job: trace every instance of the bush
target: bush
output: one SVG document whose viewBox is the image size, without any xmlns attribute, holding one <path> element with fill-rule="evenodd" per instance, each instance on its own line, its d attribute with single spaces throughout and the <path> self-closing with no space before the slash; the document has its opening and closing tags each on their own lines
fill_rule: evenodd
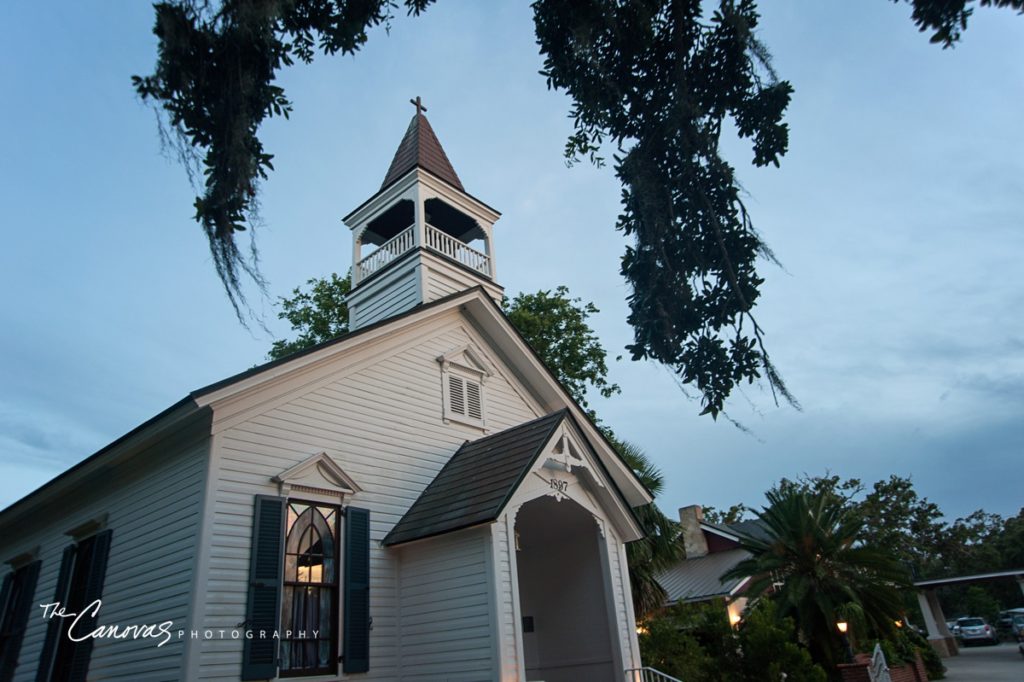
<svg viewBox="0 0 1024 682">
<path fill-rule="evenodd" d="M 735 631 L 729 624 L 724 604 L 720 601 L 695 605 L 675 605 L 648 621 L 639 638 L 642 658 L 644 663 L 688 682 L 825 682 L 827 676 L 824 670 L 813 663 L 807 650 L 797 643 L 797 635 L 791 621 L 777 622 L 773 604 L 765 600 L 748 613 L 745 621 Z"/>
<path fill-rule="evenodd" d="M 926 638 L 911 628 L 903 628 L 894 636 L 888 639 L 876 640 L 871 645 L 872 650 L 876 641 L 881 647 L 887 662 L 891 666 L 896 666 L 915 663 L 916 654 L 920 654 L 930 681 L 944 678 L 945 669 L 940 658 L 928 642 Z"/>
</svg>

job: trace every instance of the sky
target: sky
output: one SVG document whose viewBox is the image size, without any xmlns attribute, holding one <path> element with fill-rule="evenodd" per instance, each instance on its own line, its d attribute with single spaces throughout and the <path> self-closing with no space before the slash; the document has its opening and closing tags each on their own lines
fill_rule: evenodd
<svg viewBox="0 0 1024 682">
<path fill-rule="evenodd" d="M 610 356 L 610 377 L 623 392 L 590 403 L 617 434 L 642 446 L 666 478 L 659 504 L 669 515 L 685 504 L 761 506 L 764 491 L 781 478 L 830 473 L 872 483 L 893 474 L 912 477 L 918 493 L 939 504 L 950 520 L 979 508 L 1011 516 L 1024 506 L 1024 267 L 1024 18 L 1004 10 L 978 9 L 957 49 L 942 51 L 912 26 L 908 6 L 880 0 L 847 3 L 806 0 L 762 2 L 761 38 L 772 50 L 777 71 L 796 88 L 789 111 L 790 149 L 779 168 L 755 169 L 749 148 L 728 139 L 724 153 L 737 169 L 755 223 L 784 266 L 761 265 L 766 282 L 756 311 L 769 351 L 803 409 L 775 405 L 768 390 L 755 385 L 733 396 L 727 412 L 743 428 L 707 418 L 664 366 L 628 360 L 627 288 L 617 270 L 627 240 L 614 229 L 621 193 L 611 170 L 580 164 L 568 169 L 561 154 L 571 128 L 568 97 L 545 86 L 528 3 L 442 0 L 420 17 L 395 16 L 388 33 L 379 28 L 356 57 L 326 57 L 286 70 L 279 79 L 296 108 L 289 121 L 272 120 L 260 132 L 276 168 L 261 190 L 262 224 L 255 234 L 270 297 L 249 296 L 271 332 L 240 326 L 214 272 L 205 238 L 191 216 L 194 194 L 182 167 L 162 153 L 154 112 L 134 96 L 129 76 L 149 74 L 156 59 L 150 3 L 3 3 L 0 7 L 0 285 L 0 507 L 6 506 L 199 387 L 263 362 L 273 339 L 289 335 L 273 303 L 307 279 L 345 272 L 351 264 L 350 234 L 339 219 L 376 192 L 413 111 L 408 98 L 422 95 L 429 119 L 468 191 L 504 213 L 494 232 L 499 280 L 509 294 L 563 286 L 602 310 L 592 321 Z"/>
</svg>

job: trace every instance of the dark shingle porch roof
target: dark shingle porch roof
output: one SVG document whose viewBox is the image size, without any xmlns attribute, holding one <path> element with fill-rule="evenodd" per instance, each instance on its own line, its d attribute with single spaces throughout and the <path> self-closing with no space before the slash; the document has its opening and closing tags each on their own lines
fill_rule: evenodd
<svg viewBox="0 0 1024 682">
<path fill-rule="evenodd" d="M 495 520 L 520 484 L 546 444 L 568 413 L 565 409 L 478 440 L 463 444 L 384 539 L 382 545 L 390 546 L 437 535 Z"/>
</svg>

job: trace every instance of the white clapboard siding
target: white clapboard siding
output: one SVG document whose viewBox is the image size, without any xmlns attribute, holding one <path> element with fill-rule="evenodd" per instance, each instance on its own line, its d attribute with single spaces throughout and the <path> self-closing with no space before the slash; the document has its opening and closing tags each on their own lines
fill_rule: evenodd
<svg viewBox="0 0 1024 682">
<path fill-rule="evenodd" d="M 490 586 L 489 533 L 487 529 L 471 529 L 412 544 L 401 549 L 399 588 L 401 643 L 401 680 L 411 682 L 488 682 L 494 679 L 498 663 L 494 659 Z"/>
<path fill-rule="evenodd" d="M 457 265 L 451 263 L 446 260 L 436 259 L 426 264 L 427 274 L 424 280 L 425 284 L 424 301 L 436 300 L 481 284 L 480 276 L 466 271 Z"/>
<path fill-rule="evenodd" d="M 423 301 L 420 283 L 419 266 L 417 262 L 411 260 L 378 275 L 371 280 L 361 283 L 348 300 L 351 325 L 353 329 L 361 328 L 406 311 Z"/>
<path fill-rule="evenodd" d="M 175 637 L 167 644 L 158 648 L 154 639 L 96 639 L 87 678 L 91 680 L 172 681 L 182 679 L 184 642 L 175 635 L 187 621 L 209 441 L 209 421 L 203 419 L 200 424 L 146 448 L 126 463 L 107 470 L 95 479 L 83 482 L 81 490 L 64 497 L 51 513 L 40 514 L 22 529 L 20 543 L 40 547 L 41 568 L 35 603 L 47 603 L 53 600 L 63 549 L 71 542 L 65 531 L 84 521 L 104 515 L 113 533 L 98 625 L 145 625 L 173 621 Z M 31 613 L 14 680 L 28 682 L 34 681 L 47 626 L 39 608 Z"/>
<path fill-rule="evenodd" d="M 379 543 L 463 442 L 484 436 L 482 429 L 443 421 L 440 355 L 470 344 L 499 366 L 459 311 L 453 311 L 428 329 L 416 327 L 407 342 L 369 362 L 342 354 L 322 370 L 322 377 L 309 380 L 308 389 L 235 420 L 215 436 L 214 466 L 217 473 L 208 580 L 201 620 L 206 628 L 235 628 L 245 617 L 254 495 L 278 493 L 270 478 L 320 452 L 327 452 L 363 490 L 349 500 L 352 505 L 371 510 L 371 615 L 373 619 L 369 673 L 358 677 L 362 680 L 399 680 L 398 550 L 381 548 Z M 512 373 L 500 366 L 499 371 L 485 382 L 488 431 L 500 431 L 540 416 L 504 377 Z M 241 641 L 213 639 L 200 641 L 199 679 L 237 678 L 241 668 Z M 440 644 L 437 650 L 420 658 L 447 654 Z M 458 635 L 471 640 L 474 634 L 466 631 Z M 493 655 L 487 654 L 486 666 L 492 664 Z M 463 674 L 452 668 L 449 675 Z"/>
</svg>

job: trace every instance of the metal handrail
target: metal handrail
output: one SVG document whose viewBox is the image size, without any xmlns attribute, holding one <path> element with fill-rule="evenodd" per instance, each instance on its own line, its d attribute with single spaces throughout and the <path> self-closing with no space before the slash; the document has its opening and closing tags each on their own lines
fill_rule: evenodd
<svg viewBox="0 0 1024 682">
<path fill-rule="evenodd" d="M 648 666 L 637 668 L 633 668 L 625 670 L 625 678 L 626 682 L 683 682 L 678 679 Z"/>
</svg>

